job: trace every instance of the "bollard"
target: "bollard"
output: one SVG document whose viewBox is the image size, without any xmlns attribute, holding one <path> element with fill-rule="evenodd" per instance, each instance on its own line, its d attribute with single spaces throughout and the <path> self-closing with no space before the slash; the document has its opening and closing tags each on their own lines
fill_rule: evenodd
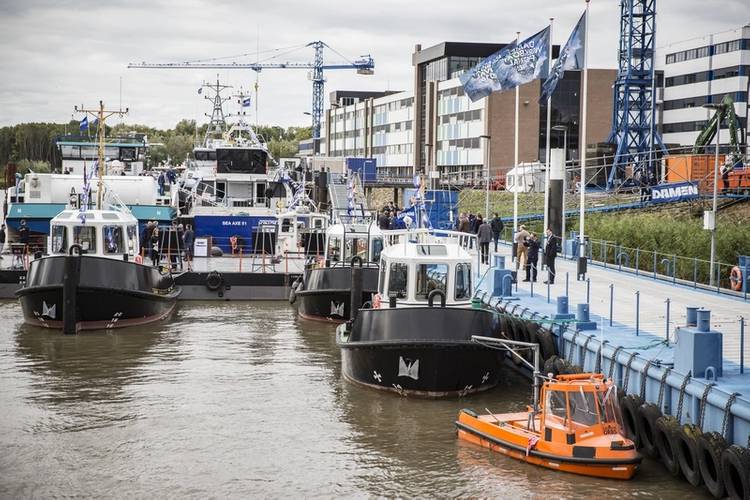
<svg viewBox="0 0 750 500">
<path fill-rule="evenodd" d="M 702 309 L 697 311 L 697 330 L 701 332 L 706 332 L 710 331 L 710 311 Z"/>
<path fill-rule="evenodd" d="M 670 298 L 665 299 L 666 307 L 666 326 L 665 324 L 666 331 L 665 335 L 667 344 L 669 343 L 669 335 L 670 313 Z"/>
<path fill-rule="evenodd" d="M 640 295 L 640 291 L 636 291 L 635 293 L 636 299 L 636 336 L 639 336 L 639 313 Z"/>
<path fill-rule="evenodd" d="M 587 284 L 586 303 L 589 304 L 590 304 L 590 278 L 587 278 Z"/>
<path fill-rule="evenodd" d="M 614 285 L 610 283 L 609 289 L 610 287 L 610 304 L 609 313 L 610 311 L 609 320 L 609 326 L 613 326 L 613 304 L 614 294 L 613 289 L 614 291 Z"/>
<path fill-rule="evenodd" d="M 584 322 L 588 322 L 590 318 L 589 311 L 589 304 L 578 304 L 577 306 L 576 321 Z"/>
<path fill-rule="evenodd" d="M 557 298 L 557 314 L 559 315 L 568 314 L 568 296 L 561 296 Z"/>
<path fill-rule="evenodd" d="M 698 307 L 692 307 L 688 306 L 686 309 L 686 326 L 693 327 L 697 326 L 697 313 L 699 309 Z"/>
</svg>

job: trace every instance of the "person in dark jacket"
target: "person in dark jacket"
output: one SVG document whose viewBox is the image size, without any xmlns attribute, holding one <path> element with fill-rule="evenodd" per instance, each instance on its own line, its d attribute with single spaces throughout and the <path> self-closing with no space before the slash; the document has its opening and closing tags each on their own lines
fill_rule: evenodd
<svg viewBox="0 0 750 500">
<path fill-rule="evenodd" d="M 548 272 L 548 280 L 543 283 L 554 284 L 555 276 L 556 272 L 555 267 L 555 262 L 558 252 L 558 246 L 560 238 L 552 233 L 551 229 L 548 228 L 546 232 L 547 238 L 547 242 L 544 251 L 544 257 Z"/>
<path fill-rule="evenodd" d="M 160 236 L 158 227 L 154 226 L 149 240 L 150 248 L 150 255 L 153 267 L 157 267 L 160 259 Z"/>
<path fill-rule="evenodd" d="M 540 247 L 540 243 L 535 233 L 531 233 L 530 235 L 523 244 L 527 249 L 526 253 L 525 278 L 523 281 L 528 282 L 532 280 L 535 282 L 537 281 L 538 264 L 538 260 Z"/>
<path fill-rule="evenodd" d="M 183 241 L 185 257 L 185 261 L 191 262 L 193 259 L 193 246 L 195 239 L 194 231 L 189 223 L 185 228 L 183 236 Z"/>
<path fill-rule="evenodd" d="M 385 230 L 389 229 L 389 210 L 386 209 L 380 213 L 378 217 L 378 225 L 381 230 Z"/>
<path fill-rule="evenodd" d="M 480 223 L 477 231 L 477 235 L 480 248 L 481 262 L 485 264 L 489 264 L 489 244 L 492 239 L 492 232 L 490 224 L 483 221 L 480 214 L 477 219 Z"/>
<path fill-rule="evenodd" d="M 504 228 L 504 224 L 502 220 L 496 212 L 491 222 L 491 228 L 493 236 L 494 244 L 494 251 L 497 252 L 498 250 L 498 244 L 500 236 Z"/>
</svg>

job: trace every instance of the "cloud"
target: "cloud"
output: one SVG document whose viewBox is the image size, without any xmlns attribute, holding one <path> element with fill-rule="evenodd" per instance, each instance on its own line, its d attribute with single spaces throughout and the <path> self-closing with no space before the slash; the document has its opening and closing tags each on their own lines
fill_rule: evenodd
<svg viewBox="0 0 750 500">
<path fill-rule="evenodd" d="M 216 79 L 217 70 L 155 70 L 125 69 L 128 62 L 176 62 L 248 54 L 220 61 L 252 62 L 258 49 L 262 59 L 279 62 L 310 62 L 314 51 L 304 44 L 317 39 L 325 41 L 348 60 L 370 53 L 376 60 L 375 76 L 364 77 L 348 70 L 326 71 L 326 94 L 335 89 L 375 90 L 412 88 L 411 53 L 418 42 L 424 47 L 444 41 L 508 42 L 520 30 L 523 36 L 537 31 L 554 17 L 554 42 L 563 43 L 584 8 L 584 1 L 513 0 L 505 1 L 475 0 L 470 6 L 444 0 L 413 2 L 383 0 L 376 3 L 336 0 L 321 2 L 279 0 L 272 2 L 222 1 L 70 0 L 46 1 L 0 2 L 0 75 L 0 125 L 31 121 L 68 121 L 75 104 L 91 106 L 102 98 L 109 107 L 118 107 L 122 77 L 122 104 L 132 111 L 125 121 L 167 128 L 183 118 L 207 120 L 202 114 L 210 111 L 210 104 L 196 93 L 201 81 Z M 219 70 L 220 80 L 236 87 L 250 88 L 259 78 L 259 122 L 284 126 L 309 124 L 309 118 L 303 114 L 311 108 L 311 86 L 306 70 L 266 70 L 257 75 L 251 70 Z M 708 17 L 695 14 L 705 7 L 700 0 L 660 0 L 657 22 L 658 45 L 737 27 L 750 17 L 747 0 L 727 0 Z M 591 3 L 591 67 L 616 67 L 619 0 L 601 0 Z M 342 61 L 341 55 L 326 50 L 325 61 Z M 281 47 L 299 47 L 284 56 Z"/>
</svg>

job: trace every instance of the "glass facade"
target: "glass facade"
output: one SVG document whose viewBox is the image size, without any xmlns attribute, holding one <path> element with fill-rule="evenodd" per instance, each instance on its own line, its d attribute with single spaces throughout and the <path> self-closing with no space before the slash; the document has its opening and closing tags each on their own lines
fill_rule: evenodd
<svg viewBox="0 0 750 500">
<path fill-rule="evenodd" d="M 566 160 L 578 160 L 580 153 L 578 148 L 579 142 L 580 97 L 581 71 L 566 71 L 563 78 L 559 82 L 552 96 L 551 126 L 567 126 L 567 151 Z M 540 106 L 540 122 L 539 159 L 544 161 L 546 153 L 546 139 L 547 101 L 541 101 Z M 565 132 L 551 130 L 551 148 L 564 148 Z"/>
</svg>

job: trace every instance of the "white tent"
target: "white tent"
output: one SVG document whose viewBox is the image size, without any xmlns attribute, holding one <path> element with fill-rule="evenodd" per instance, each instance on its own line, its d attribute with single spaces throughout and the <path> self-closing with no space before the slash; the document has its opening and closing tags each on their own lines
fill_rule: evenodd
<svg viewBox="0 0 750 500">
<path fill-rule="evenodd" d="M 506 190 L 510 192 L 517 192 L 521 193 L 532 192 L 544 192 L 545 176 L 545 166 L 537 162 L 532 163 L 523 163 L 516 167 L 510 170 L 506 174 Z"/>
</svg>

